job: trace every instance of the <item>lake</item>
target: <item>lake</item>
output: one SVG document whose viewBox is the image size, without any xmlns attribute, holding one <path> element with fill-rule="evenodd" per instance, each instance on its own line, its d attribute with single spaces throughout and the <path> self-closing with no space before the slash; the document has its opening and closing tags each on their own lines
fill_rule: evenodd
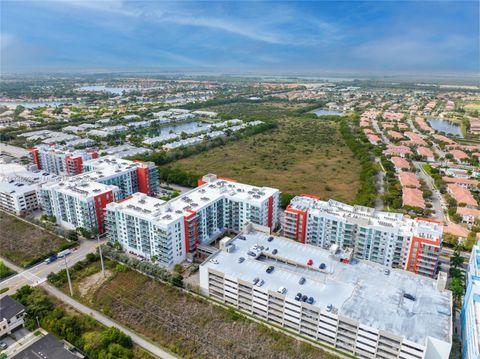
<svg viewBox="0 0 480 359">
<path fill-rule="evenodd" d="M 454 135 L 463 138 L 463 135 L 461 130 L 460 125 L 457 124 L 446 120 L 438 119 L 429 119 L 427 120 L 431 127 L 437 131 L 442 132 L 446 134 Z"/>
<path fill-rule="evenodd" d="M 313 113 L 314 113 L 318 116 L 343 116 L 344 114 L 344 113 L 332 110 L 318 109 L 319 110 L 314 110 Z"/>
<path fill-rule="evenodd" d="M 31 109 L 48 106 L 55 106 L 53 107 L 59 106 L 63 104 L 62 102 L 32 102 L 12 101 L 0 101 L 0 106 L 6 106 L 11 108 L 15 108 L 20 105 L 26 108 Z"/>
</svg>

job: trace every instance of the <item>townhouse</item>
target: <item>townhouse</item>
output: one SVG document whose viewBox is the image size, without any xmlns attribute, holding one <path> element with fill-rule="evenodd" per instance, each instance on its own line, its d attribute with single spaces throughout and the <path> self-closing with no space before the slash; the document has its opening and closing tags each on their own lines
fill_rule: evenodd
<svg viewBox="0 0 480 359">
<path fill-rule="evenodd" d="M 315 197 L 302 195 L 293 198 L 285 212 L 284 236 L 291 239 L 327 249 L 334 245 L 344 248 L 352 248 L 354 258 L 367 260 L 384 265 L 388 267 L 401 268 L 426 276 L 435 277 L 437 273 L 439 255 L 442 245 L 443 227 L 440 222 L 424 219 L 411 219 L 404 217 L 402 213 L 381 212 L 374 209 L 361 206 L 353 206 L 332 200 L 322 201 Z"/>
</svg>

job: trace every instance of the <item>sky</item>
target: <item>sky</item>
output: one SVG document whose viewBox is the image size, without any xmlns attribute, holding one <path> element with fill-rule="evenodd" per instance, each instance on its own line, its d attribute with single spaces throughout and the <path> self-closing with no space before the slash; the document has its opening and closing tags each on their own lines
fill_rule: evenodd
<svg viewBox="0 0 480 359">
<path fill-rule="evenodd" d="M 253 1 L 205 1 L 187 2 L 102 0 L 98 1 L 84 0 L 44 1 L 0 0 L 0 69 L 2 73 L 18 72 L 93 71 L 193 71 L 230 73 L 305 74 L 354 72 L 377 73 L 479 73 L 479 1 L 332 1 L 271 2 Z"/>
</svg>

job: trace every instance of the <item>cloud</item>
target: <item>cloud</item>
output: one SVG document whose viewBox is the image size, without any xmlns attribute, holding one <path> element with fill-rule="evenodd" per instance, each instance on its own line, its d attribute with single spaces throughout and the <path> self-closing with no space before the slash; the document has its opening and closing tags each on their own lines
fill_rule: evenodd
<svg viewBox="0 0 480 359">
<path fill-rule="evenodd" d="M 385 38 L 368 41 L 352 49 L 351 54 L 354 58 L 367 61 L 373 65 L 382 65 L 388 67 L 412 67 L 416 66 L 427 67 L 437 64 L 446 64 L 458 58 L 458 54 L 463 52 L 466 47 L 471 43 L 465 36 L 454 35 L 448 36 L 440 40 L 431 37 L 419 35 L 418 33 L 411 33 L 399 36 L 393 36 Z"/>
</svg>

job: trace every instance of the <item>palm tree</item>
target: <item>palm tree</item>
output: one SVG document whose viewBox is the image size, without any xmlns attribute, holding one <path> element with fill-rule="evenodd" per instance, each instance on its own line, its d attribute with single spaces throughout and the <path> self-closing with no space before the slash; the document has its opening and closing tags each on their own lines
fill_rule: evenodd
<svg viewBox="0 0 480 359">
<path fill-rule="evenodd" d="M 461 255 L 459 250 L 457 249 L 456 249 L 453 254 L 450 258 L 450 261 L 453 267 L 456 268 L 461 267 L 464 261 L 464 259 Z"/>
</svg>

